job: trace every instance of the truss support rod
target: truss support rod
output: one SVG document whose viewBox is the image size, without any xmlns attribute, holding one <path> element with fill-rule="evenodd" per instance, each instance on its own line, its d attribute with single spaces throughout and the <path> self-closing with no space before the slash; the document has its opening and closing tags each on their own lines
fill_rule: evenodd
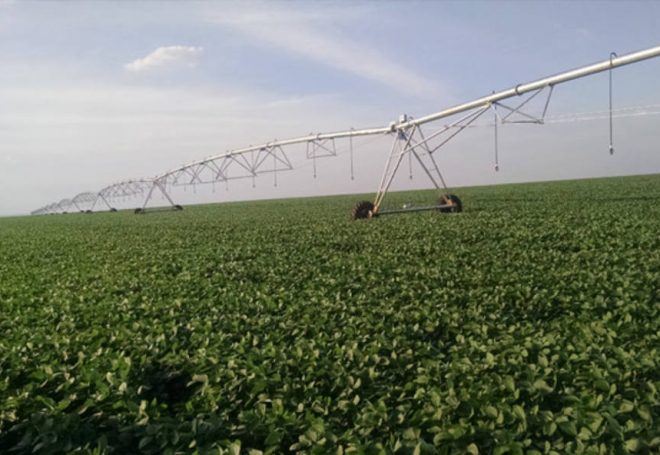
<svg viewBox="0 0 660 455">
<path fill-rule="evenodd" d="M 152 195 L 153 191 L 156 186 L 156 184 L 154 183 L 149 190 L 143 204 L 142 209 L 144 211 Z"/>
<path fill-rule="evenodd" d="M 173 207 L 177 206 L 176 205 L 167 192 L 165 188 L 165 185 L 160 182 L 155 182 L 156 186 L 157 185 L 161 192 L 165 197 L 171 205 Z"/>
<path fill-rule="evenodd" d="M 432 182 L 436 189 L 436 190 L 440 191 L 441 189 L 440 185 L 437 182 L 430 171 L 424 163 L 419 155 L 415 150 L 416 149 L 412 148 L 411 149 L 409 153 L 412 155 L 409 155 L 412 160 L 412 158 L 413 153 L 420 165 L 427 175 Z"/>
<path fill-rule="evenodd" d="M 499 105 L 510 111 L 509 113 L 503 117 L 502 121 L 504 122 L 510 117 L 514 114 L 519 114 L 524 116 L 534 121 L 538 121 L 539 120 L 521 111 L 522 108 L 536 97 L 540 92 L 541 94 L 542 89 L 539 89 L 526 99 L 522 102 L 515 108 L 511 108 L 502 104 L 494 103 Z"/>
<path fill-rule="evenodd" d="M 102 193 L 99 193 L 98 195 L 101 200 L 105 203 L 108 208 L 108 209 L 112 209 L 112 207 Z M 96 204 L 96 201 L 95 202 Z"/>
<path fill-rule="evenodd" d="M 433 164 L 435 170 L 438 175 L 444 189 L 447 194 L 448 192 L 448 188 L 443 176 L 436 161 L 433 156 L 433 152 L 429 148 L 427 140 L 420 126 L 418 129 L 420 135 L 423 140 L 422 143 L 425 150 L 429 156 L 430 159 Z"/>
<path fill-rule="evenodd" d="M 393 141 L 391 149 L 383 173 L 379 186 L 379 191 L 374 202 L 374 206 L 377 206 L 379 201 L 381 191 L 384 187 L 388 174 L 389 174 L 391 165 L 397 150 L 398 141 L 401 140 L 398 134 Z"/>
<path fill-rule="evenodd" d="M 171 205 L 173 207 L 177 206 L 176 205 L 167 192 L 164 187 L 164 184 L 159 181 L 155 180 L 152 185 L 144 201 L 142 208 L 143 211 L 146 210 L 147 203 L 148 203 L 152 196 L 154 189 L 158 188 Z"/>
<path fill-rule="evenodd" d="M 440 148 L 461 132 L 479 118 L 485 111 L 489 109 L 489 105 L 487 105 L 465 117 L 465 123 L 463 123 L 464 119 L 454 124 L 459 128 L 455 131 L 446 138 L 431 151 L 429 152 L 430 154 L 434 153 Z"/>
<path fill-rule="evenodd" d="M 553 93 L 554 87 L 554 85 L 551 85 L 550 88 L 544 107 L 544 109 L 541 118 L 544 122 L 549 105 Z"/>
</svg>

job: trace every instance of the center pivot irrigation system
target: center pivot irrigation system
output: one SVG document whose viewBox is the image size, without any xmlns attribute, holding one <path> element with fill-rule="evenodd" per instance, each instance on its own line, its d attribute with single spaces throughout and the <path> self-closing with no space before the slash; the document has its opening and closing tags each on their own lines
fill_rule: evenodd
<svg viewBox="0 0 660 455">
<path fill-rule="evenodd" d="M 553 90 L 556 85 L 609 70 L 609 84 L 610 154 L 614 152 L 612 137 L 612 69 L 660 56 L 660 46 L 620 56 L 612 52 L 607 60 L 554 75 L 505 90 L 416 119 L 404 116 L 384 127 L 315 134 L 242 148 L 189 163 L 152 178 L 125 180 L 108 186 L 95 193 L 82 193 L 71 199 L 66 199 L 35 210 L 31 214 L 65 213 L 71 209 L 91 213 L 97 205 L 103 204 L 111 211 L 117 211 L 110 203 L 120 198 L 140 196 L 144 198 L 141 206 L 134 211 L 138 214 L 145 213 L 149 202 L 158 191 L 168 200 L 171 209 L 182 210 L 181 206 L 176 204 L 168 192 L 168 187 L 225 182 L 237 179 L 254 179 L 261 174 L 273 173 L 276 185 L 278 172 L 294 169 L 287 153 L 290 146 L 301 145 L 305 147 L 306 158 L 313 160 L 315 177 L 316 173 L 316 159 L 337 155 L 337 141 L 347 141 L 352 163 L 354 137 L 393 135 L 392 144 L 374 200 L 358 202 L 351 213 L 353 219 L 371 218 L 388 214 L 433 210 L 444 212 L 462 212 L 462 201 L 449 191 L 435 156 L 440 149 L 489 110 L 494 115 L 496 171 L 497 167 L 497 123 L 544 123 Z M 412 164 L 413 158 L 419 164 L 438 192 L 440 198 L 435 205 L 394 210 L 381 210 L 383 201 L 405 157 Z M 545 97 L 541 115 L 536 116 L 524 111 L 532 100 L 543 93 Z M 463 116 L 448 124 L 438 124 L 439 120 L 463 114 Z M 516 105 L 510 107 L 502 102 L 511 99 L 518 99 Z"/>
</svg>

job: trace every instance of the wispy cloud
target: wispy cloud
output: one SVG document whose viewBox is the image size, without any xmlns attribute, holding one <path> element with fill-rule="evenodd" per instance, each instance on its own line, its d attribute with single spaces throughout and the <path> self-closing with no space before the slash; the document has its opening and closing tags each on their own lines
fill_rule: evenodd
<svg viewBox="0 0 660 455">
<path fill-rule="evenodd" d="M 229 12 L 214 21 L 219 24 L 234 29 L 266 46 L 276 48 L 284 52 L 303 57 L 316 63 L 344 71 L 368 80 L 375 81 L 405 94 L 421 96 L 438 96 L 441 92 L 437 83 L 390 59 L 375 49 L 355 41 L 354 38 L 324 30 L 323 22 L 328 23 L 328 18 L 311 13 L 297 12 L 284 12 L 277 10 L 259 11 Z M 350 19 L 337 15 L 333 22 Z"/>
<path fill-rule="evenodd" d="M 139 58 L 125 65 L 125 69 L 132 72 L 142 72 L 161 67 L 180 66 L 195 66 L 203 51 L 203 47 L 183 46 L 178 45 L 170 46 L 160 47 L 142 58 Z"/>
</svg>

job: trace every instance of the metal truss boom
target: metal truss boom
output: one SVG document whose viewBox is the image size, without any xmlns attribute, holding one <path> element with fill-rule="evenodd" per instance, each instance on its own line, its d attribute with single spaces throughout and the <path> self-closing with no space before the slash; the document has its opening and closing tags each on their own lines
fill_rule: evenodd
<svg viewBox="0 0 660 455">
<path fill-rule="evenodd" d="M 277 172 L 293 168 L 284 148 L 296 144 L 307 144 L 306 155 L 310 159 L 336 155 L 335 140 L 349 139 L 353 156 L 352 139 L 357 137 L 394 134 L 395 140 L 375 201 L 375 211 L 379 207 L 404 156 L 408 154 L 419 162 L 436 187 L 446 187 L 444 180 L 432 155 L 439 148 L 469 125 L 477 117 L 494 106 L 500 106 L 510 112 L 504 117 L 500 117 L 495 110 L 496 117 L 503 123 L 514 113 L 526 118 L 526 123 L 543 123 L 543 117 L 539 119 L 520 111 L 528 102 L 546 88 L 550 90 L 542 112 L 545 117 L 553 89 L 556 85 L 660 56 L 660 45 L 621 56 L 612 53 L 607 60 L 563 72 L 530 82 L 519 84 L 507 89 L 415 119 L 402 116 L 399 121 L 382 127 L 313 134 L 236 149 L 191 162 L 148 179 L 127 180 L 109 186 L 98 192 L 98 198 L 110 207 L 107 199 L 147 194 L 142 206 L 143 212 L 154 190 L 159 189 L 171 204 L 176 207 L 166 191 L 168 185 L 193 185 L 199 183 L 225 182 L 238 178 L 255 178 L 257 174 L 273 172 L 277 183 Z M 462 113 L 470 113 L 463 118 L 428 135 L 423 133 L 422 126 Z M 530 97 L 513 109 L 499 102 L 531 93 Z M 56 212 L 61 205 L 56 203 L 31 212 L 36 214 Z M 438 145 L 431 145 L 430 140 L 440 136 L 451 128 L 457 128 Z M 229 166 L 242 173 L 230 175 Z M 433 172 L 437 173 L 438 182 L 433 176 Z M 314 163 L 316 177 L 316 161 Z"/>
</svg>

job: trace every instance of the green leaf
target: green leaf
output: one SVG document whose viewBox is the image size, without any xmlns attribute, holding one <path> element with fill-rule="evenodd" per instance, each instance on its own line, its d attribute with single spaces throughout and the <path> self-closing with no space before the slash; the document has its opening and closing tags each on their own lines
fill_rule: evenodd
<svg viewBox="0 0 660 455">
<path fill-rule="evenodd" d="M 602 392 L 608 393 L 610 389 L 610 386 L 608 382 L 603 379 L 599 379 L 594 382 L 594 387 L 598 390 Z"/>
<path fill-rule="evenodd" d="M 450 426 L 447 430 L 447 434 L 453 439 L 459 439 L 465 434 L 465 430 L 462 426 L 456 425 L 452 426 Z"/>
<path fill-rule="evenodd" d="M 407 428 L 403 431 L 402 435 L 404 439 L 409 440 L 417 440 L 419 436 L 419 430 L 414 428 Z"/>
<path fill-rule="evenodd" d="M 634 410 L 634 403 L 631 402 L 627 400 L 623 400 L 619 408 L 619 413 L 628 413 Z"/>
<path fill-rule="evenodd" d="M 651 413 L 648 407 L 644 405 L 640 406 L 636 410 L 639 416 L 645 421 L 649 422 L 652 420 Z"/>
<path fill-rule="evenodd" d="M 487 405 L 483 408 L 484 410 L 484 412 L 488 417 L 496 419 L 498 415 L 498 410 L 494 406 L 488 405 Z"/>
<path fill-rule="evenodd" d="M 241 441 L 237 440 L 231 443 L 228 449 L 229 449 L 229 454 L 232 455 L 240 455 L 241 449 Z"/>
<path fill-rule="evenodd" d="M 554 422 L 546 422 L 543 427 L 543 434 L 548 435 L 546 436 L 551 436 L 555 433 L 557 428 L 557 424 Z"/>
<path fill-rule="evenodd" d="M 522 421 L 526 420 L 526 416 L 525 411 L 520 405 L 514 405 L 512 409 L 513 413 L 518 419 Z"/>
<path fill-rule="evenodd" d="M 515 383 L 512 377 L 510 376 L 505 376 L 503 379 L 503 383 L 505 386 L 508 391 L 513 392 L 515 391 Z"/>
<path fill-rule="evenodd" d="M 625 450 L 630 453 L 635 452 L 636 452 L 641 449 L 641 444 L 637 438 L 632 438 L 634 439 L 629 439 L 625 441 L 624 446 Z"/>
<path fill-rule="evenodd" d="M 553 388 L 548 385 L 546 381 L 542 379 L 537 379 L 533 384 L 533 389 L 540 392 L 545 393 L 549 393 L 553 391 Z"/>
<path fill-rule="evenodd" d="M 558 423 L 558 426 L 561 431 L 566 434 L 575 437 L 577 434 L 577 430 L 574 422 L 570 421 L 565 421 L 567 422 L 562 422 Z"/>
</svg>

